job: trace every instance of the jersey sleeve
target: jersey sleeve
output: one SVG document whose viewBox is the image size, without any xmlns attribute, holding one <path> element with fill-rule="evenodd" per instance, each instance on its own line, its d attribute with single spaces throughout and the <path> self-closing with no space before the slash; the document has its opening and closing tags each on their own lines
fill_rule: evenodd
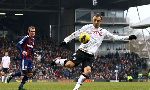
<svg viewBox="0 0 150 90">
<path fill-rule="evenodd" d="M 128 40 L 129 38 L 129 36 L 125 36 L 113 35 L 113 34 L 106 30 L 106 36 L 111 39 L 118 40 Z"/>
<path fill-rule="evenodd" d="M 72 40 L 78 37 L 79 37 L 80 33 L 84 32 L 84 30 L 85 32 L 88 27 L 88 25 L 83 26 L 81 29 L 80 29 L 74 32 L 63 40 L 67 43 Z"/>
<path fill-rule="evenodd" d="M 9 66 L 10 64 L 11 60 L 10 62 L 10 56 L 9 59 Z"/>
<path fill-rule="evenodd" d="M 9 64 L 11 61 L 10 60 L 10 56 L 9 59 Z"/>
<path fill-rule="evenodd" d="M 24 46 L 26 39 L 27 41 L 28 36 L 24 36 L 17 44 L 17 48 L 18 48 L 20 52 L 24 51 L 23 44 Z"/>
</svg>

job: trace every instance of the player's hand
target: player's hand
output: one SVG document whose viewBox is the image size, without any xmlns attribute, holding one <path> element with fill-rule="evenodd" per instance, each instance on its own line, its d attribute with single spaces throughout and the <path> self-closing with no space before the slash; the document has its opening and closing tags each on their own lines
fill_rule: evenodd
<svg viewBox="0 0 150 90">
<path fill-rule="evenodd" d="M 129 38 L 129 40 L 135 39 L 136 41 L 137 37 L 134 35 L 130 35 Z"/>
<path fill-rule="evenodd" d="M 59 46 L 62 47 L 64 47 L 68 44 L 64 41 L 62 42 L 61 42 Z"/>
<path fill-rule="evenodd" d="M 59 46 L 63 48 L 67 48 L 67 43 L 64 41 L 60 43 Z"/>
<path fill-rule="evenodd" d="M 28 54 L 26 53 L 28 52 L 24 51 L 21 53 L 25 56 Z"/>
</svg>

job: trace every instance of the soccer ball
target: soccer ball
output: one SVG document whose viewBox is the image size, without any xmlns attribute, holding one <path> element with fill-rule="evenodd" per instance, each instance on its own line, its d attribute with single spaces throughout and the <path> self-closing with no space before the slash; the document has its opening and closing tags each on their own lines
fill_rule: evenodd
<svg viewBox="0 0 150 90">
<path fill-rule="evenodd" d="M 88 43 L 90 39 L 90 35 L 88 33 L 84 32 L 82 32 L 79 36 L 79 41 L 84 44 Z"/>
</svg>

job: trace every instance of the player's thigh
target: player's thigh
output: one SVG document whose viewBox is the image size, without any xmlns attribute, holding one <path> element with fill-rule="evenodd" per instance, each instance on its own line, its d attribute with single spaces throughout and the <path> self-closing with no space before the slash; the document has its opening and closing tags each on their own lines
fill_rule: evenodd
<svg viewBox="0 0 150 90">
<path fill-rule="evenodd" d="M 84 60 L 83 56 L 83 52 L 82 52 L 78 50 L 78 51 L 73 54 L 69 59 L 70 60 L 66 62 L 65 66 L 69 66 L 71 68 L 77 66 Z"/>
<path fill-rule="evenodd" d="M 28 61 L 24 59 L 23 59 L 21 63 L 21 69 L 22 71 L 27 70 L 28 66 Z"/>
<path fill-rule="evenodd" d="M 65 67 L 72 68 L 76 65 L 75 64 L 72 60 L 70 60 L 66 62 Z"/>
<path fill-rule="evenodd" d="M 28 69 L 32 71 L 33 67 L 33 63 L 32 60 L 28 60 Z"/>
<path fill-rule="evenodd" d="M 91 57 L 87 58 L 82 62 L 82 68 L 83 72 L 89 74 L 87 73 L 91 73 L 92 69 L 93 58 Z"/>
<path fill-rule="evenodd" d="M 2 76 L 5 74 L 2 70 L 1 73 Z"/>
</svg>

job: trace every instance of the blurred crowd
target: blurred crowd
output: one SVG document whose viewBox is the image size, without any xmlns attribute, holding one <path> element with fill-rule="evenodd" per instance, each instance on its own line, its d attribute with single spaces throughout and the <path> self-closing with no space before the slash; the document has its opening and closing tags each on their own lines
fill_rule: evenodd
<svg viewBox="0 0 150 90">
<path fill-rule="evenodd" d="M 93 70 L 89 78 L 96 79 L 115 80 L 116 78 L 116 72 L 118 75 L 118 79 L 124 79 L 129 75 L 130 75 L 135 79 L 139 78 L 138 77 L 138 73 L 142 71 L 143 69 L 146 70 L 147 68 L 146 59 L 142 58 L 141 58 L 135 53 L 123 52 L 125 53 L 120 53 L 117 51 L 114 53 L 109 52 L 107 53 L 109 54 L 103 55 L 98 54 L 98 55 L 92 64 L 92 70 Z M 36 76 L 35 74 L 34 79 L 76 79 L 80 75 L 82 70 L 82 66 L 80 65 L 72 69 L 65 68 L 60 66 L 50 66 L 50 62 L 55 58 L 59 56 L 59 57 L 66 58 L 72 55 L 74 52 L 68 49 L 65 49 L 61 47 L 58 47 L 53 39 L 48 39 L 50 40 L 43 39 L 45 40 L 38 40 L 38 42 L 36 42 L 36 49 L 34 55 L 34 60 L 33 60 L 35 67 L 34 65 L 34 69 L 36 72 Z M 19 70 L 20 68 L 20 63 L 19 65 L 20 59 L 20 58 L 18 50 L 16 48 L 16 42 L 14 41 L 8 41 L 1 45 L 0 50 L 0 57 L 3 57 L 5 51 L 8 51 L 11 58 L 11 63 L 9 72 L 12 73 Z"/>
</svg>

